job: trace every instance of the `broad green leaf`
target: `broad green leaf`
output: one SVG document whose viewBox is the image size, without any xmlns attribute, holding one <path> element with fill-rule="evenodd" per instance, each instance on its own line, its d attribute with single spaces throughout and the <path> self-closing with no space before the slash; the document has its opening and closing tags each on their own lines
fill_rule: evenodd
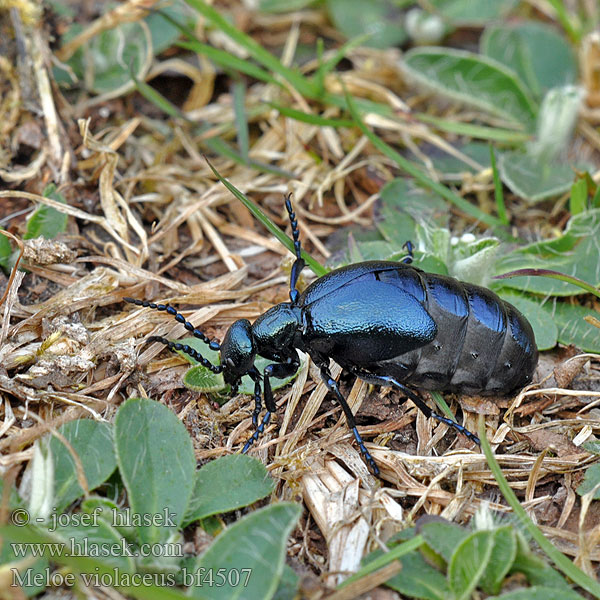
<svg viewBox="0 0 600 600">
<path fill-rule="evenodd" d="M 367 3 L 360 0 L 326 0 L 326 5 L 331 19 L 335 27 L 348 38 L 354 38 L 369 33 L 369 37 L 364 43 L 365 45 L 380 48 L 384 48 L 401 45 L 407 38 L 403 25 L 404 17 L 396 2 L 389 0 L 371 0 Z"/>
<path fill-rule="evenodd" d="M 527 296 L 505 288 L 496 291 L 501 298 L 511 304 L 521 312 L 530 323 L 534 332 L 536 344 L 539 350 L 547 350 L 553 348 L 556 344 L 558 340 L 558 329 L 553 319 L 549 317 L 548 312 L 541 307 L 539 303 Z"/>
<path fill-rule="evenodd" d="M 23 239 L 31 239 L 39 237 L 43 237 L 46 239 L 52 239 L 66 230 L 68 219 L 68 215 L 60 212 L 51 206 L 41 205 L 34 212 L 28 220 L 25 234 L 23 235 Z M 66 204 L 66 200 L 57 190 L 55 184 L 50 184 L 43 190 L 43 196 L 64 204 Z"/>
<path fill-rule="evenodd" d="M 49 566 L 48 558 L 32 554 L 37 550 L 17 541 L 3 533 L 0 548 L 0 580 L 5 581 L 13 588 L 13 598 L 18 598 L 17 592 L 19 585 L 27 597 L 35 596 L 45 589 L 45 571 Z"/>
<path fill-rule="evenodd" d="M 188 592 L 191 597 L 232 600 L 238 599 L 251 600 L 271 600 L 282 577 L 288 536 L 300 517 L 302 508 L 294 503 L 281 502 L 253 512 L 239 520 L 218 537 L 203 555 L 198 559 L 194 568 L 187 573 L 192 579 L 193 583 Z M 215 583 L 211 586 L 206 584 L 206 578 L 209 574 Z M 232 580 L 231 575 L 240 575 L 239 581 Z M 222 578 L 225 585 L 216 585 Z"/>
<path fill-rule="evenodd" d="M 452 592 L 457 600 L 468 600 L 488 567 L 491 558 L 494 541 L 494 533 L 489 531 L 479 531 L 472 534 L 460 543 L 453 554 L 448 569 L 448 578 Z"/>
<path fill-rule="evenodd" d="M 521 80 L 536 97 L 540 97 L 550 88 L 574 83 L 577 78 L 577 60 L 572 46 L 553 26 L 537 21 L 512 23 L 504 23 L 487 27 L 481 37 L 480 48 L 482 53 L 504 64 L 518 74 Z"/>
<path fill-rule="evenodd" d="M 597 490 L 594 492 L 593 499 L 600 499 L 600 464 L 597 463 L 592 465 L 586 470 L 584 480 L 577 488 L 577 493 L 582 496 L 595 488 Z"/>
<path fill-rule="evenodd" d="M 144 78 L 143 69 L 148 53 L 152 54 L 152 40 L 146 34 L 146 30 L 138 23 L 122 23 L 104 31 L 91 39 L 84 48 L 80 49 L 66 62 L 79 79 L 89 85 L 90 90 L 97 93 L 103 93 L 112 92 L 131 82 L 131 75 L 132 71 L 140 80 Z"/>
<path fill-rule="evenodd" d="M 405 55 L 403 65 L 407 75 L 423 85 L 430 88 L 443 95 L 465 104 L 470 105 L 499 116 L 527 130 L 532 130 L 537 110 L 537 106 L 515 74 L 503 65 L 487 57 L 466 51 L 448 48 L 425 47 L 412 49 Z"/>
<path fill-rule="evenodd" d="M 450 597 L 450 592 L 446 578 L 442 573 L 426 562 L 422 555 L 419 551 L 414 551 L 400 558 L 402 569 L 397 575 L 386 581 L 385 585 L 397 591 L 401 594 L 413 598 L 418 598 L 426 600 L 445 600 Z"/>
<path fill-rule="evenodd" d="M 131 573 L 135 571 L 135 566 L 131 554 L 134 550 L 108 522 L 97 517 L 89 523 L 85 524 L 80 523 L 75 525 L 58 527 L 51 535 L 61 541 L 76 555 L 93 557 L 126 573 Z"/>
<path fill-rule="evenodd" d="M 165 5 L 160 5 L 159 10 L 148 15 L 144 21 L 147 25 L 150 31 L 152 42 L 152 50 L 155 55 L 162 52 L 174 44 L 180 36 L 180 29 L 171 21 L 175 20 L 181 23 L 185 23 L 188 19 L 193 27 L 193 21 L 190 20 L 190 11 L 185 3 L 181 0 L 175 0 L 170 3 Z M 165 18 L 164 14 L 171 19 Z"/>
<path fill-rule="evenodd" d="M 272 600 L 288 600 L 291 598 L 299 598 L 298 591 L 300 582 L 300 578 L 289 565 L 285 564 L 282 575 L 275 593 Z"/>
<path fill-rule="evenodd" d="M 530 202 L 535 203 L 561 194 L 569 190 L 575 177 L 575 172 L 572 166 L 566 163 L 556 162 L 551 162 L 539 157 L 519 151 L 509 151 L 501 154 L 498 163 L 499 169 L 503 182 L 510 188 L 513 193 Z"/>
<path fill-rule="evenodd" d="M 538 242 L 513 250 L 496 263 L 495 274 L 502 274 L 519 269 L 530 268 L 550 269 L 579 278 L 593 286 L 600 285 L 600 262 L 598 258 L 598 241 L 600 237 L 600 209 L 593 209 L 572 217 L 568 223 L 563 234 L 555 239 Z M 585 293 L 581 288 L 569 283 L 544 277 L 521 276 L 503 280 L 503 286 L 545 295 L 567 296 Z"/>
<path fill-rule="evenodd" d="M 201 365 L 194 358 L 179 350 L 179 354 L 194 366 L 185 373 L 183 381 L 187 388 L 197 391 L 209 393 L 218 392 L 227 388 L 222 374 L 216 374 Z M 196 338 L 182 338 L 179 342 L 190 346 L 199 352 L 205 358 L 216 365 L 220 364 L 220 355 L 218 351 L 213 351 L 203 342 Z M 247 375 L 242 378 L 238 393 L 250 395 L 254 395 L 254 381 Z M 282 379 L 276 378 L 271 378 L 272 391 L 282 388 L 295 378 L 296 374 Z M 257 355 L 255 362 L 256 368 L 262 373 L 265 367 L 272 363 L 273 361 Z"/>
<path fill-rule="evenodd" d="M 500 590 L 503 582 L 513 564 L 517 554 L 517 542 L 515 530 L 512 526 L 508 525 L 495 529 L 494 533 L 492 553 L 486 569 L 480 581 L 479 587 L 489 594 L 497 594 Z"/>
<path fill-rule="evenodd" d="M 559 589 L 543 586 L 534 586 L 534 587 L 515 590 L 505 593 L 500 596 L 488 597 L 487 600 L 584 600 L 583 596 L 571 590 Z"/>
<path fill-rule="evenodd" d="M 435 8 L 437 12 L 447 19 L 455 26 L 470 26 L 483 25 L 506 16 L 517 3 L 517 0 L 477 0 L 477 3 L 472 0 L 429 0 L 428 4 Z"/>
<path fill-rule="evenodd" d="M 583 448 L 589 452 L 598 455 L 600 455 L 600 440 L 594 440 L 583 443 Z"/>
<path fill-rule="evenodd" d="M 449 154 L 433 155 L 429 155 L 437 171 L 442 172 L 444 181 L 455 180 L 462 180 L 465 173 L 473 174 L 490 167 L 490 155 L 489 144 L 482 142 L 470 142 L 456 148 L 460 152 L 480 165 L 481 169 L 477 169 L 469 163 L 455 156 Z"/>
<path fill-rule="evenodd" d="M 446 523 L 439 521 L 425 524 L 421 529 L 421 533 L 429 546 L 447 562 L 449 563 L 456 548 L 471 534 L 467 529 L 448 521 Z"/>
<path fill-rule="evenodd" d="M 238 454 L 234 454 L 219 458 L 206 464 L 196 472 L 194 489 L 184 521 L 184 526 L 194 521 L 205 518 L 211 515 L 228 512 L 251 504 L 269 495 L 274 489 L 274 482 L 261 462 L 249 456 Z"/>
<path fill-rule="evenodd" d="M 560 343 L 566 345 L 573 345 L 587 352 L 600 352 L 600 337 L 598 328 L 584 319 L 588 317 L 600 318 L 600 312 L 581 306 L 573 305 L 563 302 L 555 301 L 546 304 L 542 307 L 553 320 L 558 328 L 558 332 L 557 336 Z"/>
<path fill-rule="evenodd" d="M 83 470 L 89 491 L 93 490 L 106 481 L 116 467 L 116 462 L 113 447 L 112 425 L 89 419 L 79 419 L 65 424 L 58 429 L 78 456 Z M 84 493 L 79 483 L 77 475 L 78 468 L 70 451 L 57 437 L 52 436 L 49 445 L 52 455 L 54 466 L 55 508 L 60 512 Z"/>
<path fill-rule="evenodd" d="M 187 430 L 175 414 L 164 405 L 146 398 L 131 398 L 120 406 L 115 419 L 115 447 L 120 473 L 127 490 L 131 514 L 151 523 L 145 526 L 144 522 L 137 527 L 140 540 L 145 543 L 154 543 L 165 541 L 171 532 L 182 523 L 193 490 L 196 462 L 192 443 Z"/>
</svg>

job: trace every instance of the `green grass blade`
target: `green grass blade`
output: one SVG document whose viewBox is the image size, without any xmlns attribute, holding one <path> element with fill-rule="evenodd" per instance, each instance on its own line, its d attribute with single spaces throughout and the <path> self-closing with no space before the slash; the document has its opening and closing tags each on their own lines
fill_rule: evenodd
<svg viewBox="0 0 600 600">
<path fill-rule="evenodd" d="M 509 221 L 506 212 L 503 193 L 502 185 L 497 168 L 494 150 L 492 144 L 490 144 L 490 158 L 493 175 L 495 194 L 495 199 L 499 218 L 504 225 L 508 225 Z"/>
<path fill-rule="evenodd" d="M 573 284 L 590 293 L 600 298 L 600 290 L 592 285 L 576 277 L 548 269 L 533 268 L 517 269 L 510 272 L 495 276 L 494 279 L 507 279 L 520 276 L 533 276 L 546 277 L 562 281 Z"/>
<path fill-rule="evenodd" d="M 269 102 L 268 104 L 279 112 L 284 116 L 294 119 L 298 121 L 322 127 L 328 126 L 333 127 L 354 127 L 355 125 L 354 121 L 343 119 L 327 118 L 298 110 L 275 103 Z"/>
<path fill-rule="evenodd" d="M 456 421 L 456 419 L 445 400 L 440 393 L 436 391 L 429 392 L 430 393 L 435 402 L 442 411 L 452 420 Z"/>
<path fill-rule="evenodd" d="M 546 554 L 563 573 L 579 586 L 587 591 L 595 597 L 600 599 L 600 584 L 584 573 L 564 555 L 546 538 L 538 527 L 532 522 L 505 478 L 498 463 L 495 458 L 486 436 L 485 421 L 481 414 L 479 420 L 478 432 L 482 448 L 491 471 L 497 482 L 499 489 L 517 517 L 528 532 Z"/>
<path fill-rule="evenodd" d="M 210 168 L 219 180 L 236 198 L 242 202 L 255 218 L 291 252 L 294 253 L 294 246 L 293 241 L 270 220 L 255 203 L 248 199 L 245 195 L 226 179 L 222 177 L 206 157 L 205 157 Z M 329 271 L 321 265 L 304 250 L 302 250 L 302 256 L 306 263 L 317 276 L 322 276 Z"/>
<path fill-rule="evenodd" d="M 167 99 L 150 85 L 136 77 L 132 73 L 132 78 L 135 84 L 137 91 L 147 100 L 153 104 L 166 114 L 173 118 L 181 119 L 190 122 L 190 121 L 181 110 Z"/>
<path fill-rule="evenodd" d="M 251 37 L 235 27 L 215 9 L 201 0 L 186 0 L 184 1 L 207 19 L 216 27 L 222 31 L 238 44 L 247 50 L 250 56 L 268 70 L 281 76 L 293 86 L 297 91 L 303 95 L 311 97 L 315 95 L 315 88 L 314 84 L 297 71 L 283 65 L 280 60 L 265 49 Z"/>
<path fill-rule="evenodd" d="M 267 164 L 251 159 L 246 160 L 230 145 L 222 139 L 218 137 L 213 137 L 204 140 L 204 145 L 217 155 L 225 157 L 233 161 L 242 166 L 246 166 L 262 172 L 271 173 L 289 179 L 296 178 L 295 174 L 275 166 Z"/>
<path fill-rule="evenodd" d="M 430 124 L 445 132 L 468 136 L 474 138 L 510 144 L 520 144 L 531 140 L 532 136 L 526 133 L 503 129 L 443 119 L 434 116 L 421 113 L 413 115 L 419 121 Z"/>
<path fill-rule="evenodd" d="M 235 117 L 235 121 L 237 133 L 238 145 L 241 157 L 248 163 L 249 159 L 249 135 L 247 117 L 245 107 L 245 101 L 246 89 L 243 81 L 239 80 L 234 82 L 232 91 L 233 101 L 233 108 Z"/>
<path fill-rule="evenodd" d="M 502 222 L 498 219 L 485 213 L 478 208 L 462 198 L 445 186 L 436 182 L 431 179 L 418 167 L 406 159 L 370 130 L 363 122 L 357 110 L 353 99 L 347 94 L 346 99 L 350 112 L 356 123 L 376 148 L 396 163 L 405 171 L 412 176 L 423 186 L 437 193 L 466 214 L 482 222 L 491 227 L 497 228 L 502 226 Z"/>
</svg>

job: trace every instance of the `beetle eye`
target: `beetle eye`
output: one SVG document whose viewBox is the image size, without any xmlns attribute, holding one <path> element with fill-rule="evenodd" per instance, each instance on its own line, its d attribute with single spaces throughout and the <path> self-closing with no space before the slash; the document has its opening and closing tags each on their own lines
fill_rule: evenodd
<svg viewBox="0 0 600 600">
<path fill-rule="evenodd" d="M 231 358 L 227 358 L 226 361 L 227 366 L 231 368 L 234 368 L 235 366 L 234 362 Z"/>
</svg>

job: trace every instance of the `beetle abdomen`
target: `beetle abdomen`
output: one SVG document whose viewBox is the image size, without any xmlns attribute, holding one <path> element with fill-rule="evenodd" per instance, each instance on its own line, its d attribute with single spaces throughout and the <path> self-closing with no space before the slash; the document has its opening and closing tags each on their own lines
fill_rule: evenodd
<svg viewBox="0 0 600 600">
<path fill-rule="evenodd" d="M 300 299 L 308 315 L 318 321 L 325 314 L 330 319 L 318 341 L 313 335 L 310 342 L 346 368 L 359 367 L 378 374 L 390 375 L 405 383 L 424 389 L 474 394 L 509 394 L 530 382 L 537 362 L 537 350 L 531 326 L 517 309 L 486 288 L 459 281 L 451 277 L 427 273 L 408 265 L 381 261 L 370 261 L 333 271 L 308 287 Z M 398 322 L 387 331 L 402 331 L 409 336 L 396 346 L 397 354 L 382 356 L 386 336 L 377 331 L 377 314 L 366 305 L 374 302 L 379 290 L 387 290 L 387 297 L 380 302 L 384 314 Z M 338 320 L 340 316 L 334 308 L 347 296 L 363 300 L 365 307 L 353 315 L 362 323 L 359 331 L 351 331 Z M 400 328 L 402 319 L 420 314 L 418 305 L 426 311 L 437 330 L 434 337 L 418 336 L 417 332 L 425 333 L 422 324 L 406 323 Z M 415 326 L 414 346 L 410 347 L 410 327 Z M 389 293 L 389 286 L 397 288 L 407 295 Z M 348 336 L 337 331 L 336 322 Z M 367 341 L 373 335 L 372 344 Z"/>
<path fill-rule="evenodd" d="M 509 394 L 530 381 L 537 362 L 537 350 L 531 326 L 515 307 L 504 301 L 488 289 L 444 276 L 427 273 L 409 267 L 397 270 L 396 284 L 411 290 L 437 324 L 437 335 L 430 343 L 414 351 L 398 357 L 384 366 L 388 373 L 391 369 L 406 383 L 429 390 L 444 390 L 470 394 Z"/>
</svg>

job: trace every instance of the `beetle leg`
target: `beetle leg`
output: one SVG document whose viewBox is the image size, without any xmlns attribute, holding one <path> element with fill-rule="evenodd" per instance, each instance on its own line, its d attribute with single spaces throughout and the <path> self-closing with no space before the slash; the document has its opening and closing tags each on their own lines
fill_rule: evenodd
<svg viewBox="0 0 600 600">
<path fill-rule="evenodd" d="M 253 412 L 252 419 L 256 429 L 243 448 L 242 453 L 246 453 L 251 446 L 260 436 L 270 421 L 272 413 L 276 411 L 276 407 L 270 383 L 270 377 L 284 378 L 294 374 L 297 370 L 299 366 L 299 361 L 296 356 L 285 363 L 273 363 L 264 368 L 264 400 L 267 411 L 259 425 L 258 423 L 258 417 L 262 408 L 260 384 L 260 376 L 257 370 L 254 369 L 248 373 L 255 383 L 255 391 L 254 395 L 255 403 L 255 408 Z"/>
<path fill-rule="evenodd" d="M 353 413 L 346 400 L 339 389 L 338 383 L 331 375 L 328 365 L 324 362 L 320 362 L 313 357 L 313 361 L 319 366 L 321 376 L 329 391 L 334 394 L 346 417 L 348 427 L 350 428 L 354 436 L 358 446 L 365 461 L 373 474 L 378 477 L 380 473 L 379 469 L 375 461 L 367 449 L 357 428 Z"/>
<path fill-rule="evenodd" d="M 414 247 L 411 241 L 407 240 L 403 246 L 402 247 L 402 248 L 407 250 L 407 256 L 403 258 L 400 262 L 404 263 L 405 264 L 411 264 L 413 261 L 414 255 L 413 253 Z"/>
<path fill-rule="evenodd" d="M 188 345 L 177 342 L 173 342 L 161 336 L 151 336 L 147 338 L 146 343 L 157 342 L 164 344 L 172 351 L 181 351 L 193 358 L 203 366 L 216 374 L 222 373 L 224 368 L 222 364 L 215 365 L 205 358 L 193 348 Z"/>
<path fill-rule="evenodd" d="M 367 382 L 378 385 L 395 387 L 401 391 L 412 400 L 417 407 L 424 413 L 427 418 L 431 417 L 439 421 L 448 425 L 465 436 L 480 446 L 480 441 L 478 437 L 463 426 L 451 419 L 438 414 L 434 411 L 416 394 L 404 385 L 389 376 L 382 376 L 353 370 L 353 373 Z"/>
<path fill-rule="evenodd" d="M 296 259 L 292 267 L 290 279 L 290 290 L 289 294 L 292 305 L 297 305 L 298 298 L 300 294 L 296 286 L 300 274 L 305 265 L 305 261 L 301 256 L 301 243 L 299 239 L 299 230 L 295 212 L 293 210 L 290 198 L 292 194 L 288 194 L 285 198 L 285 205 L 288 213 L 292 231 L 292 235 L 294 242 L 294 246 Z"/>
</svg>

